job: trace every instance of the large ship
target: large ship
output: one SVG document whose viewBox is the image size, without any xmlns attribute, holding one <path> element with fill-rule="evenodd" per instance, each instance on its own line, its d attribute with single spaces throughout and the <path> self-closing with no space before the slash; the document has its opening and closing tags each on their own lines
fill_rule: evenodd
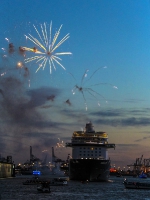
<svg viewBox="0 0 150 200">
<path fill-rule="evenodd" d="M 107 181 L 109 178 L 109 174 L 111 165 L 111 161 L 108 157 L 108 149 L 110 148 L 114 148 L 115 150 L 115 144 L 109 144 L 108 141 L 108 136 L 106 132 L 95 132 L 94 127 L 90 121 L 89 123 L 87 123 L 84 131 L 74 131 L 73 135 L 72 136 L 71 143 L 66 143 L 66 147 L 72 147 L 72 157 L 69 161 L 69 176 L 70 180 L 77 180 L 86 181 L 84 180 L 93 181 Z"/>
</svg>

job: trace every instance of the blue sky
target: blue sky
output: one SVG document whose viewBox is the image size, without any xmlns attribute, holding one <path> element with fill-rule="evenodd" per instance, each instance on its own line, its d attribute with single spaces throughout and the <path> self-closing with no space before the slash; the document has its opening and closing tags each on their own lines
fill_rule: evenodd
<svg viewBox="0 0 150 200">
<path fill-rule="evenodd" d="M 150 127 L 149 110 L 150 95 L 149 91 L 150 79 L 150 4 L 149 0 L 140 0 L 136 1 L 132 0 L 107 0 L 71 1 L 67 0 L 61 1 L 58 0 L 52 1 L 47 0 L 43 1 L 21 1 L 17 0 L 11 1 L 6 0 L 1 3 L 0 11 L 1 15 L 0 22 L 0 43 L 5 52 L 1 48 L 0 73 L 5 73 L 0 78 L 0 108 L 1 112 L 0 119 L 1 127 L 0 131 L 1 143 L 0 149 L 2 156 L 12 153 L 15 162 L 24 161 L 29 158 L 29 146 L 32 145 L 35 154 L 41 158 L 43 157 L 42 150 L 46 149 L 50 158 L 51 152 L 51 147 L 56 145 L 59 138 L 65 142 L 70 141 L 73 130 L 79 130 L 84 127 L 86 122 L 92 121 L 96 130 L 106 131 L 109 136 L 109 142 L 116 143 L 116 150 L 110 150 L 109 154 L 113 164 L 123 166 L 134 162 L 136 157 L 140 157 L 143 154 L 145 158 L 149 158 Z M 16 69 L 16 62 L 20 61 L 24 62 L 24 57 L 18 54 L 17 50 L 19 46 L 33 47 L 32 41 L 26 40 L 25 35 L 31 34 L 38 39 L 38 35 L 33 27 L 33 23 L 40 32 L 40 24 L 46 23 L 49 24 L 52 20 L 52 35 L 56 32 L 63 23 L 58 42 L 69 32 L 70 38 L 63 43 L 58 49 L 61 52 L 68 51 L 73 54 L 62 56 L 62 63 L 66 70 L 64 70 L 58 65 L 56 65 L 56 72 L 53 68 L 52 74 L 49 73 L 49 67 L 47 64 L 44 71 L 40 69 L 36 74 L 35 72 L 38 66 L 34 61 L 25 64 L 21 70 Z M 84 93 L 88 110 L 85 109 L 85 101 L 81 93 L 77 88 L 74 96 L 71 92 L 75 85 L 82 86 Z M 55 151 L 59 157 L 66 158 L 71 149 L 63 149 Z M 6 38 L 15 45 L 15 51 L 12 55 L 8 53 L 8 42 Z M 96 98 L 85 91 L 87 87 L 97 92 Z M 89 70 L 85 79 L 85 84 L 81 85 L 81 79 L 86 70 Z M 30 52 L 26 52 L 26 58 L 31 56 Z M 71 105 L 65 103 L 69 99 Z M 100 106 L 96 103 L 99 99 Z M 117 85 L 118 89 L 112 87 Z M 54 101 L 50 98 L 54 96 Z"/>
</svg>

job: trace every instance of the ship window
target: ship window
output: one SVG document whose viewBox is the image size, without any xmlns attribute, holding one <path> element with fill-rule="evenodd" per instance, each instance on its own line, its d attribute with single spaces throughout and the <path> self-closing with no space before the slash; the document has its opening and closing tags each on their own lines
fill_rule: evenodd
<svg viewBox="0 0 150 200">
<path fill-rule="evenodd" d="M 85 154 L 84 155 L 85 157 Z"/>
<path fill-rule="evenodd" d="M 95 148 L 96 150 L 98 149 L 96 148 Z"/>
<path fill-rule="evenodd" d="M 93 154 L 90 155 L 93 156 Z"/>
<path fill-rule="evenodd" d="M 97 151 L 94 152 L 97 153 Z"/>
<path fill-rule="evenodd" d="M 89 154 L 88 155 L 89 157 Z"/>
</svg>

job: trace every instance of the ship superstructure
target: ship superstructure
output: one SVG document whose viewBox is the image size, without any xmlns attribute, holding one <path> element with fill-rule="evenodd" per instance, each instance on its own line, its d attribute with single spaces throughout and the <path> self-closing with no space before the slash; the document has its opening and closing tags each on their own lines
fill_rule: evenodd
<svg viewBox="0 0 150 200">
<path fill-rule="evenodd" d="M 115 148 L 115 144 L 109 144 L 108 141 L 108 136 L 106 132 L 96 132 L 91 122 L 87 123 L 84 131 L 74 131 L 73 135 L 72 136 L 71 143 L 66 143 L 66 147 L 72 147 L 72 159 L 70 159 L 69 164 L 69 175 L 70 179 L 75 180 L 80 180 L 101 181 L 107 181 L 109 177 L 110 161 L 108 157 L 108 149 L 111 148 Z"/>
</svg>

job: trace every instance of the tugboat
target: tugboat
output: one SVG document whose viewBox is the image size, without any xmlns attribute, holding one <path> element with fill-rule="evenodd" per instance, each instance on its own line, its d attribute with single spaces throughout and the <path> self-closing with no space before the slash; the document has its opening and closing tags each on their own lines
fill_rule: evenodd
<svg viewBox="0 0 150 200">
<path fill-rule="evenodd" d="M 150 183 L 142 182 L 130 182 L 126 180 L 128 179 L 124 179 L 124 182 L 123 183 L 126 189 L 150 189 Z"/>
<path fill-rule="evenodd" d="M 106 132 L 100 132 L 102 131 L 97 132 L 95 131 L 93 126 L 91 122 L 90 122 L 86 124 L 85 129 L 84 131 L 74 131 L 72 138 L 71 143 L 66 143 L 66 147 L 72 147 L 72 159 L 69 160 L 69 179 L 71 180 L 75 180 L 86 181 L 84 180 L 93 181 L 108 181 L 110 170 L 110 165 L 111 161 L 108 157 L 108 149 L 111 148 L 115 148 L 115 144 L 109 144 L 108 141 L 108 136 Z"/>
</svg>

